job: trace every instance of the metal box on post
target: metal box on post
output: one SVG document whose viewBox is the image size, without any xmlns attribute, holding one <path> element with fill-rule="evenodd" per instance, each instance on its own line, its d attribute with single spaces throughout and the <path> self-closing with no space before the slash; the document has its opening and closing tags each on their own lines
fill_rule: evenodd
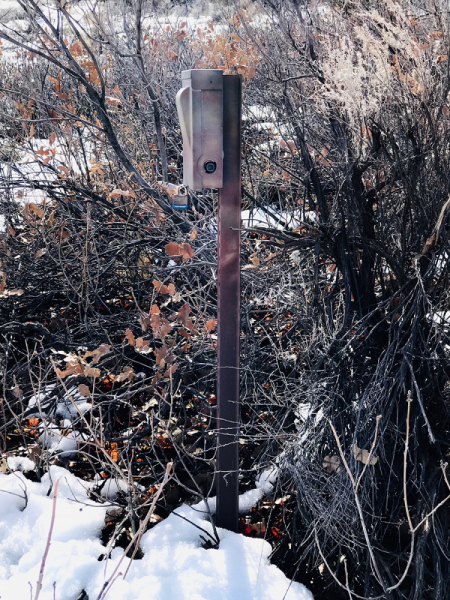
<svg viewBox="0 0 450 600">
<path fill-rule="evenodd" d="M 176 101 L 180 122 L 183 140 L 183 184 L 193 190 L 198 191 L 207 188 L 221 188 L 223 184 L 223 71 L 216 69 L 202 69 L 182 71 L 182 87 L 177 94 Z"/>
<path fill-rule="evenodd" d="M 182 89 L 177 93 L 176 101 L 183 139 L 183 157 L 184 185 L 194 190 L 209 188 L 219 188 L 218 207 L 218 237 L 217 320 L 218 335 L 217 350 L 217 440 L 216 481 L 217 501 L 216 522 L 218 526 L 238 532 L 239 490 L 239 426 L 240 416 L 239 391 L 240 294 L 240 236 L 241 192 L 241 75 L 223 75 L 222 70 L 202 69 L 182 72 Z"/>
</svg>

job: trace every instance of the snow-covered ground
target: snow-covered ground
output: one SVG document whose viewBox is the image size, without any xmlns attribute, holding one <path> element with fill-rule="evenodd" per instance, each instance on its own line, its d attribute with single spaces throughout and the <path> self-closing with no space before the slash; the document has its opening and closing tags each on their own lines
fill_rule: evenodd
<svg viewBox="0 0 450 600">
<path fill-rule="evenodd" d="M 89 499 L 88 492 L 92 485 L 78 479 L 63 468 L 52 466 L 40 483 L 31 482 L 19 471 L 8 474 L 0 474 L 0 600 L 27 599 L 34 596 L 51 524 L 53 501 L 53 485 L 59 480 L 55 520 L 51 538 L 51 543 L 44 570 L 40 600 L 76 600 L 84 589 L 90 600 L 100 600 L 104 583 L 110 579 L 120 561 L 120 566 L 114 576 L 112 586 L 105 596 L 106 600 L 312 600 L 312 594 L 301 584 L 289 581 L 280 570 L 269 562 L 270 546 L 267 542 L 219 529 L 220 547 L 215 549 L 203 549 L 201 537 L 213 536 L 213 530 L 200 507 L 183 506 L 143 535 L 141 545 L 144 555 L 141 560 L 134 560 L 124 579 L 130 560 L 124 557 L 122 548 L 113 549 L 108 561 L 97 560 L 105 551 L 100 535 L 110 503 L 100 504 Z M 261 481 L 261 488 L 271 484 L 269 475 Z"/>
</svg>

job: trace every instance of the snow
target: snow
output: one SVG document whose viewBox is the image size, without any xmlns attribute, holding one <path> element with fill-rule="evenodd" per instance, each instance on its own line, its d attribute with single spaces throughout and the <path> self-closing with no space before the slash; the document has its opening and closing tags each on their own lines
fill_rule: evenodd
<svg viewBox="0 0 450 600">
<path fill-rule="evenodd" d="M 12 600 L 30 598 L 30 585 L 35 591 L 50 526 L 53 503 L 53 485 L 59 480 L 55 520 L 50 547 L 44 571 L 40 600 L 76 600 L 83 589 L 91 600 L 95 600 L 123 557 L 123 549 L 115 548 L 106 562 L 97 559 L 106 552 L 99 538 L 109 504 L 100 504 L 89 499 L 89 490 L 94 484 L 82 481 L 61 467 L 52 466 L 40 483 L 28 481 L 21 472 L 0 475 L 0 600 Z M 129 559 L 122 560 L 117 577 L 106 596 L 106 600 L 260 600 L 313 600 L 312 594 L 301 584 L 289 581 L 281 571 L 269 562 L 271 547 L 268 542 L 219 529 L 220 544 L 218 548 L 204 550 L 200 536 L 213 536 L 213 528 L 194 507 L 183 506 L 143 535 L 141 545 L 144 555 L 142 559 L 133 561 L 125 579 L 123 575 L 127 570 Z M 266 485 L 275 474 L 266 472 L 259 485 Z"/>
<path fill-rule="evenodd" d="M 276 466 L 272 466 L 260 475 L 256 483 L 256 488 L 248 491 L 239 496 L 239 513 L 243 514 L 248 513 L 250 509 L 256 506 L 256 505 L 263 497 L 272 493 L 280 470 Z M 216 513 L 216 497 L 210 497 L 204 501 L 202 501 L 192 507 L 196 511 L 203 513 L 204 517 L 209 511 L 212 515 Z M 207 502 L 208 506 L 206 509 L 205 505 L 205 501 Z"/>
<path fill-rule="evenodd" d="M 50 417 L 57 416 L 64 420 L 70 421 L 66 426 L 70 426 L 72 419 L 77 418 L 80 413 L 84 414 L 92 408 L 92 404 L 86 401 L 86 398 L 80 394 L 77 388 L 69 385 L 67 392 L 60 395 L 55 394 L 55 388 L 54 383 L 46 386 L 44 390 L 37 393 L 31 396 L 28 402 L 29 416 L 33 415 L 43 417 Z"/>
<path fill-rule="evenodd" d="M 20 470 L 18 471 L 30 471 L 35 469 L 36 465 L 33 461 L 26 457 L 7 457 L 7 467 L 12 471 Z"/>
<path fill-rule="evenodd" d="M 57 453 L 59 457 L 65 459 L 72 458 L 77 454 L 79 443 L 85 440 L 85 435 L 77 431 L 71 431 L 65 432 L 52 423 L 48 425 L 46 424 L 39 426 L 39 430 L 43 433 L 39 436 L 39 443 L 52 454 Z M 70 420 L 66 419 L 63 423 L 64 428 L 68 429 L 72 425 Z"/>
<path fill-rule="evenodd" d="M 115 500 L 119 492 L 126 494 L 128 492 L 129 488 L 128 484 L 121 479 L 115 478 L 108 478 L 104 481 L 99 474 L 94 478 L 94 482 L 99 485 L 100 495 L 105 498 L 111 501 Z M 134 486 L 137 491 L 142 492 L 146 489 L 140 485 L 135 483 Z"/>
</svg>

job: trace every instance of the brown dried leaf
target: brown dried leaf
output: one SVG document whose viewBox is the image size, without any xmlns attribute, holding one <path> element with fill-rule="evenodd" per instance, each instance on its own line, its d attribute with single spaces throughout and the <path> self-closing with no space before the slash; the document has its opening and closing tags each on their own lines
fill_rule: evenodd
<svg viewBox="0 0 450 600">
<path fill-rule="evenodd" d="M 178 368 L 178 365 L 172 365 L 165 371 L 164 375 L 167 377 L 168 377 L 174 374 Z"/>
<path fill-rule="evenodd" d="M 149 340 L 142 340 L 144 339 L 140 337 L 136 339 L 136 348 L 139 349 L 140 349 L 149 344 Z"/>
<path fill-rule="evenodd" d="M 41 248 L 43 249 L 38 250 L 35 255 L 35 258 L 39 258 L 48 252 L 46 248 Z"/>
<path fill-rule="evenodd" d="M 100 376 L 100 369 L 91 367 L 90 366 L 86 366 L 84 369 L 84 375 L 88 377 L 92 377 L 99 378 Z"/>
<path fill-rule="evenodd" d="M 157 331 L 160 326 L 160 316 L 159 314 L 155 314 L 151 316 L 150 320 L 153 331 L 156 336 L 157 332 Z"/>
<path fill-rule="evenodd" d="M 126 367 L 125 367 L 122 373 L 118 375 L 115 379 L 117 382 L 121 382 L 126 380 L 127 379 L 131 381 L 135 377 L 135 373 L 132 367 L 128 366 Z"/>
<path fill-rule="evenodd" d="M 23 396 L 23 392 L 18 385 L 15 385 L 14 389 L 13 387 L 13 396 L 18 399 L 21 399 Z"/>
<path fill-rule="evenodd" d="M 157 280 L 153 280 L 152 284 L 156 287 L 157 291 L 161 293 L 162 294 L 168 294 L 169 292 L 169 291 L 168 287 L 163 284 L 159 281 Z"/>
<path fill-rule="evenodd" d="M 330 456 L 328 455 L 324 458 L 322 466 L 325 470 L 330 473 L 335 471 L 339 468 L 340 464 L 340 460 L 338 456 L 334 455 Z"/>
<path fill-rule="evenodd" d="M 191 233 L 190 235 L 190 239 L 191 241 L 195 240 L 195 239 L 197 236 L 198 231 L 197 228 L 194 227 L 194 228 Z"/>
<path fill-rule="evenodd" d="M 215 328 L 217 324 L 217 320 L 213 319 L 209 319 L 211 320 L 208 320 L 205 326 L 207 331 L 210 332 Z"/>
<path fill-rule="evenodd" d="M 128 342 L 131 346 L 135 346 L 135 337 L 134 335 L 128 327 L 125 333 L 126 333 L 126 337 L 128 341 Z"/>
<path fill-rule="evenodd" d="M 94 356 L 93 360 L 93 364 L 97 364 L 101 357 L 110 352 L 111 350 L 111 346 L 107 344 L 101 344 L 97 349 L 92 352 L 93 357 Z"/>
<path fill-rule="evenodd" d="M 193 257 L 194 256 L 194 252 L 192 248 L 189 244 L 185 243 L 184 242 L 181 246 L 182 254 L 182 262 L 186 262 L 188 259 Z"/>
<path fill-rule="evenodd" d="M 165 247 L 165 251 L 167 255 L 172 256 L 178 256 L 182 254 L 180 245 L 172 242 L 169 242 Z"/>
<path fill-rule="evenodd" d="M 69 176 L 69 170 L 66 166 L 62 165 L 61 165 L 57 168 L 61 171 L 67 176 Z"/>
<path fill-rule="evenodd" d="M 168 293 L 172 296 L 174 296 L 176 292 L 175 285 L 172 283 L 171 282 L 168 286 Z"/>
<path fill-rule="evenodd" d="M 178 312 L 176 316 L 177 320 L 185 326 L 187 322 L 191 311 L 188 303 L 185 303 Z"/>
<path fill-rule="evenodd" d="M 150 311 L 150 315 L 159 315 L 160 313 L 160 311 L 159 307 L 155 304 L 153 304 Z"/>
<path fill-rule="evenodd" d="M 369 464 L 369 459 L 370 453 L 369 451 L 365 449 L 361 449 L 355 444 L 354 443 L 353 450 L 353 451 L 355 459 L 361 462 L 366 465 Z M 370 460 L 370 465 L 375 465 L 378 461 L 377 457 L 372 456 Z"/>
<path fill-rule="evenodd" d="M 141 317 L 140 320 L 141 327 L 143 332 L 146 333 L 148 330 L 149 325 L 150 327 L 150 317 L 148 316 L 144 317 Z"/>
<path fill-rule="evenodd" d="M 58 368 L 56 369 L 56 373 L 59 378 L 62 379 L 74 373 L 75 372 L 75 368 L 74 366 L 70 366 L 65 370 L 63 371 Z"/>
<path fill-rule="evenodd" d="M 158 366 L 162 367 L 166 364 L 164 360 L 168 353 L 168 349 L 165 345 L 160 348 L 154 350 L 155 355 Z"/>
<path fill-rule="evenodd" d="M 189 244 L 185 243 L 181 244 L 181 245 L 171 242 L 165 246 L 165 251 L 169 256 L 178 257 L 182 257 L 182 262 L 186 262 L 190 258 L 194 257 L 194 253 L 192 248 Z"/>
<path fill-rule="evenodd" d="M 198 329 L 191 319 L 188 319 L 185 324 L 187 329 L 194 335 L 198 334 Z"/>
<path fill-rule="evenodd" d="M 90 397 L 91 395 L 89 388 L 85 384 L 81 384 L 78 386 L 78 390 L 81 395 L 85 397 Z"/>
<path fill-rule="evenodd" d="M 80 56 L 82 53 L 82 45 L 80 41 L 76 41 L 69 49 L 69 52 L 74 56 Z"/>
<path fill-rule="evenodd" d="M 172 329 L 173 326 L 171 324 L 167 323 L 163 325 L 162 324 L 160 331 L 160 335 L 163 339 L 166 335 L 168 335 Z"/>
</svg>

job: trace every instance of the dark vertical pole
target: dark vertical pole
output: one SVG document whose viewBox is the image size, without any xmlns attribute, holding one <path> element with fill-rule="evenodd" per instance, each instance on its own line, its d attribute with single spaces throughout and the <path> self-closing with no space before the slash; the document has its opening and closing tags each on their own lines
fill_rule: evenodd
<svg viewBox="0 0 450 600">
<path fill-rule="evenodd" d="M 225 75 L 223 81 L 223 186 L 219 191 L 218 245 L 218 438 L 216 487 L 217 495 L 216 521 L 218 526 L 236 532 L 238 528 L 238 453 L 239 421 L 239 348 L 240 326 L 239 320 L 240 306 L 240 237 L 241 201 L 241 77 L 237 75 Z"/>
</svg>

